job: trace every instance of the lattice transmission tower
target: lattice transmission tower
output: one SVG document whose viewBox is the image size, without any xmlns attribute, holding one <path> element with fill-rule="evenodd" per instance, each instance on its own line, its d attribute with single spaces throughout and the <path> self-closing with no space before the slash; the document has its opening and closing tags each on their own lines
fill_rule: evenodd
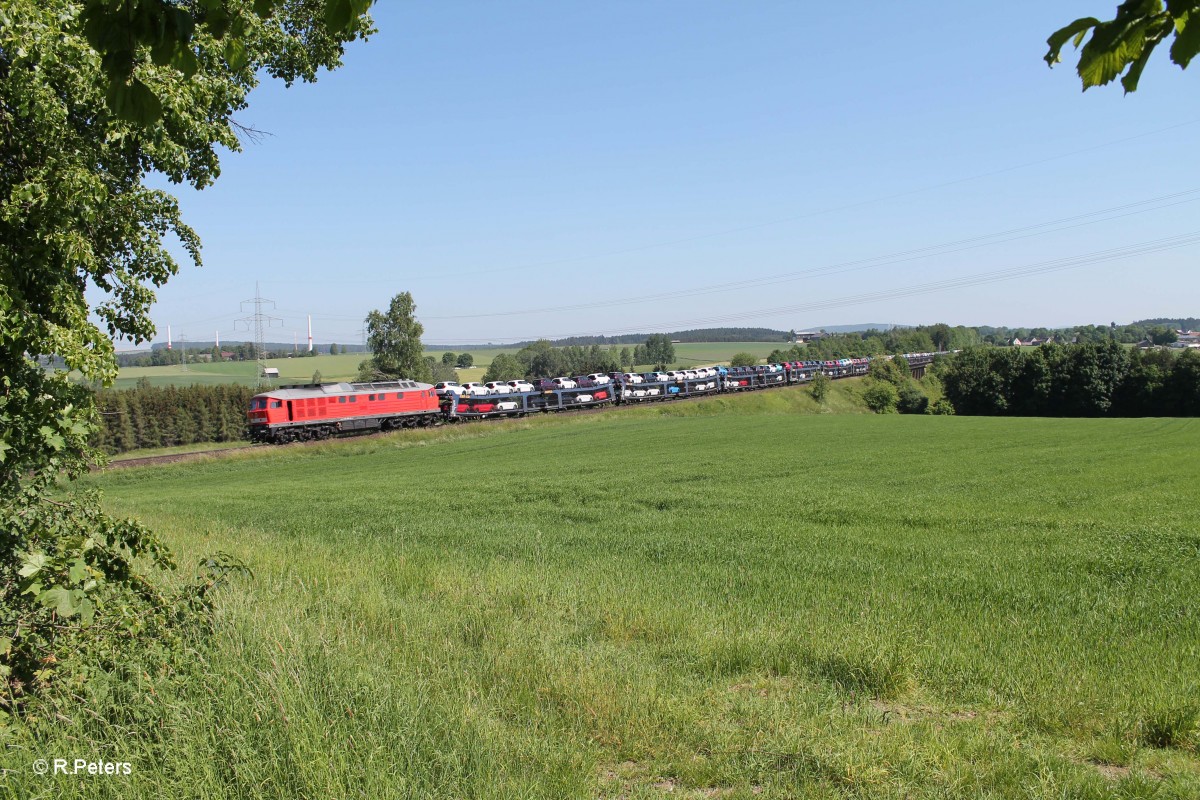
<svg viewBox="0 0 1200 800">
<path fill-rule="evenodd" d="M 282 323 L 282 319 L 264 313 L 264 306 L 269 305 L 273 311 L 276 302 L 262 297 L 257 281 L 255 297 L 241 302 L 241 310 L 245 311 L 247 306 L 252 305 L 254 309 L 253 313 L 235 321 L 235 325 L 244 324 L 247 330 L 254 330 L 255 356 L 260 381 L 271 382 L 266 372 L 266 358 L 264 330 L 277 323 Z"/>
</svg>

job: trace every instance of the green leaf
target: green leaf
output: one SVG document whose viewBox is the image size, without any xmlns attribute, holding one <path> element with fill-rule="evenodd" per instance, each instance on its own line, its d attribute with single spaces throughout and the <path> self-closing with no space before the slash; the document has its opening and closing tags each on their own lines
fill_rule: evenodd
<svg viewBox="0 0 1200 800">
<path fill-rule="evenodd" d="M 225 41 L 225 59 L 233 70 L 239 71 L 246 67 L 248 60 L 245 46 L 241 40 L 235 38 L 231 38 Z"/>
<path fill-rule="evenodd" d="M 1098 19 L 1091 17 L 1078 19 L 1052 34 L 1047 40 L 1049 50 L 1044 58 L 1051 67 L 1061 60 L 1060 55 L 1061 50 L 1067 41 L 1073 37 L 1081 37 L 1088 30 L 1101 23 Z M 1076 38 L 1075 44 L 1077 48 L 1081 38 Z"/>
<path fill-rule="evenodd" d="M 1189 25 L 1191 15 L 1185 12 L 1174 21 L 1176 33 L 1170 52 L 1171 60 L 1182 68 L 1186 68 L 1200 50 L 1200 19 Z"/>
<path fill-rule="evenodd" d="M 47 562 L 47 556 L 43 553 L 33 553 L 26 556 L 23 564 L 18 573 L 21 577 L 31 577 L 41 571 L 45 566 Z"/>
<path fill-rule="evenodd" d="M 1126 93 L 1135 92 L 1145 66 L 1158 42 L 1158 40 L 1153 40 L 1145 45 L 1140 55 L 1131 64 L 1129 70 L 1121 80 L 1122 85 Z"/>
<path fill-rule="evenodd" d="M 72 583 L 81 583 L 84 579 L 88 577 L 89 573 L 88 567 L 82 558 L 78 558 L 72 564 L 69 570 L 69 578 Z"/>
<path fill-rule="evenodd" d="M 222 39 L 228 31 L 232 20 L 228 13 L 222 5 L 218 5 L 210 8 L 205 21 L 211 35 L 217 39 Z"/>
<path fill-rule="evenodd" d="M 267 19 L 274 13 L 274 9 L 276 4 L 276 0 L 254 0 L 254 12 L 262 19 Z"/>
<path fill-rule="evenodd" d="M 108 106 L 118 118 L 144 126 L 152 125 L 162 117 L 162 104 L 152 90 L 135 77 L 131 83 L 116 81 L 110 82 L 107 98 Z"/>
<path fill-rule="evenodd" d="M 325 9 L 325 20 L 327 28 L 331 31 L 342 31 L 349 27 L 351 22 L 355 17 L 354 10 L 351 0 L 326 0 Z"/>
<path fill-rule="evenodd" d="M 65 440 L 59 433 L 49 426 L 41 426 L 39 431 L 47 445 L 56 451 L 61 451 L 65 445 Z"/>
<path fill-rule="evenodd" d="M 1141 57 L 1146 46 L 1146 32 L 1152 20 L 1145 18 L 1135 23 L 1127 25 L 1117 21 L 1102 24 L 1094 29 L 1092 37 L 1082 49 L 1077 71 L 1085 87 L 1105 85 L 1115 79 L 1129 65 Z"/>
<path fill-rule="evenodd" d="M 81 619 L 84 624 L 91 624 L 94 619 L 96 608 L 95 604 L 89 599 L 85 597 L 79 601 L 79 612 Z"/>
<path fill-rule="evenodd" d="M 172 66 L 179 70 L 182 75 L 186 78 L 190 78 L 198 72 L 200 64 L 198 59 L 195 54 L 190 48 L 184 47 L 177 52 L 170 62 Z"/>
<path fill-rule="evenodd" d="M 70 617 L 76 615 L 78 608 L 75 597 L 71 591 L 63 587 L 54 587 L 38 595 L 38 602 L 46 607 L 51 608 L 61 617 Z"/>
</svg>

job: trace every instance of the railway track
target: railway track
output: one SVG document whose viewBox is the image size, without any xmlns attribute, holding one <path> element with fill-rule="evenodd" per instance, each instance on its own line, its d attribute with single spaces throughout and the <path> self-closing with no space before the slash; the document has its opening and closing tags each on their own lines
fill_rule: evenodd
<svg viewBox="0 0 1200 800">
<path fill-rule="evenodd" d="M 285 444 L 252 444 L 236 447 L 153 456 L 137 457 L 112 461 L 101 470 L 109 470 L 178 463 L 206 458 L 222 458 L 228 455 L 253 450 L 274 450 L 305 447 L 328 443 L 337 439 L 298 441 Z M 635 408 L 640 406 L 698 402 L 720 395 L 716 394 L 708 394 L 649 401 L 642 401 L 618 405 L 608 404 L 599 406 L 565 409 L 558 411 L 531 413 L 526 418 L 533 418 L 554 413 L 569 413 L 571 417 L 612 412 L 626 407 Z M 458 419 L 453 422 L 443 424 L 466 425 L 505 419 L 519 419 L 523 417 L 498 416 L 475 419 Z M 366 434 L 348 435 L 336 438 L 361 440 L 391 435 L 397 431 L 389 431 Z"/>
<path fill-rule="evenodd" d="M 102 470 L 108 470 L 156 464 L 168 464 L 193 460 L 203 457 L 221 457 L 225 455 L 253 449 L 261 449 L 263 445 L 247 445 L 236 447 L 153 456 L 135 457 L 110 461 Z"/>
</svg>

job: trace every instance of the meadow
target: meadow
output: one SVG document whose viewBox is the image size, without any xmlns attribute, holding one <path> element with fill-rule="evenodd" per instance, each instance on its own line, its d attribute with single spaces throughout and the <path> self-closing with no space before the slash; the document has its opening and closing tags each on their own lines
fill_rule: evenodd
<svg viewBox="0 0 1200 800">
<path fill-rule="evenodd" d="M 1200 795 L 1200 608 L 1200 492 L 1185 470 L 1200 447 L 1200 425 L 1193 420 L 1053 420 L 828 414 L 797 388 L 609 414 L 479 424 L 249 454 L 179 466 L 121 470 L 94 478 L 114 511 L 139 516 L 166 536 L 185 565 L 215 550 L 237 554 L 254 572 L 222 589 L 216 633 L 195 650 L 195 673 L 151 684 L 130 710 L 112 703 L 63 723 L 51 740 L 7 749 L 1 766 L 20 769 L 41 751 L 133 762 L 133 774 L 121 780 L 45 778 L 7 786 L 16 797 L 877 798 L 1193 798 Z M 836 386 L 838 401 L 853 411 L 853 387 Z"/>
<path fill-rule="evenodd" d="M 114 387 L 131 388 L 141 379 L 157 386 L 176 385 L 239 383 L 252 384 L 258 381 L 256 364 L 251 361 L 189 364 L 185 373 L 180 365 L 152 367 L 127 367 L 121 369 Z M 353 380 L 357 374 L 359 365 L 367 356 L 361 353 L 330 355 L 326 352 L 315 357 L 268 359 L 267 366 L 279 369 L 280 383 L 307 383 L 318 369 L 323 381 L 330 382 Z M 682 343 L 675 346 L 677 360 L 670 368 L 684 368 L 728 362 L 732 355 L 739 352 L 750 352 L 764 359 L 773 349 L 784 347 L 784 343 L 749 342 L 743 343 L 720 342 L 716 343 Z M 474 360 L 474 367 L 459 371 L 460 382 L 480 381 L 492 360 L 501 353 L 514 353 L 520 348 L 469 348 Z M 425 355 L 440 359 L 445 350 L 426 350 Z M 643 365 L 644 370 L 652 365 Z"/>
</svg>

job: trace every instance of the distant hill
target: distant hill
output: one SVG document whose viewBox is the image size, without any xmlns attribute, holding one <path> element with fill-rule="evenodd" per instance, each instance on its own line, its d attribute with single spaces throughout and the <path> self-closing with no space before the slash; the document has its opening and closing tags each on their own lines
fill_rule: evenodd
<svg viewBox="0 0 1200 800">
<path fill-rule="evenodd" d="M 1200 318 L 1176 318 L 1172 319 L 1162 318 L 1155 318 L 1153 319 L 1139 320 L 1130 324 L 1134 325 L 1155 326 L 1165 326 L 1179 330 L 1195 330 L 1200 327 Z"/>
<path fill-rule="evenodd" d="M 665 334 L 675 341 L 690 343 L 699 342 L 707 343 L 720 342 L 788 342 L 789 335 L 787 331 L 764 328 L 709 328 L 670 332 Z M 617 336 L 572 337 L 552 340 L 552 344 L 557 346 L 623 345 L 644 343 L 651 333 L 637 333 Z M 532 343 L 532 341 L 524 341 L 505 346 L 518 349 Z"/>
<path fill-rule="evenodd" d="M 813 332 L 822 330 L 828 333 L 849 333 L 870 330 L 888 331 L 894 328 L 905 329 L 913 326 L 890 323 L 859 323 L 857 324 L 813 327 L 797 328 L 796 331 L 804 331 Z"/>
</svg>

